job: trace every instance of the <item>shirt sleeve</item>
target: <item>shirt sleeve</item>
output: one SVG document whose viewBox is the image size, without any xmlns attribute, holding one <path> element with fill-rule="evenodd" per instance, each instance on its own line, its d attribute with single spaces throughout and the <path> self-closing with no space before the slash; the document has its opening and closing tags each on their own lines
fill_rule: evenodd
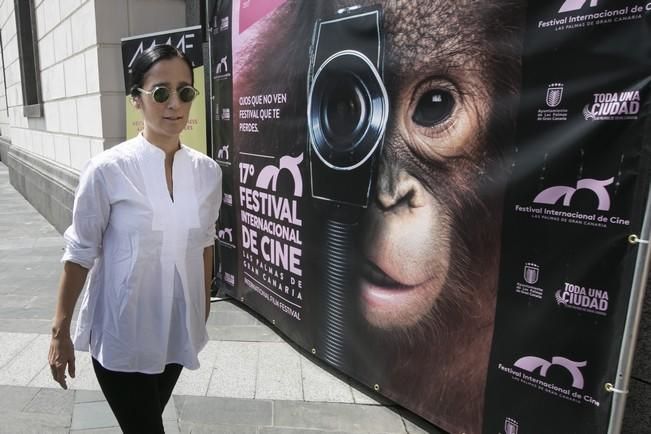
<svg viewBox="0 0 651 434">
<path fill-rule="evenodd" d="M 108 222 L 110 211 L 110 204 L 103 175 L 91 159 L 82 172 L 75 196 L 73 208 L 72 223 L 64 234 L 66 246 L 61 262 L 70 261 L 78 264 L 85 268 L 89 269 L 93 266 L 95 259 L 99 254 L 101 247 L 103 234 Z"/>
<path fill-rule="evenodd" d="M 202 205 L 208 207 L 208 214 L 207 225 L 204 229 L 204 238 L 203 247 L 206 248 L 214 245 L 216 237 L 216 223 L 219 215 L 222 199 L 222 175 L 221 168 L 215 162 L 210 184 L 211 186 L 210 190 L 206 198 L 206 203 Z"/>
</svg>

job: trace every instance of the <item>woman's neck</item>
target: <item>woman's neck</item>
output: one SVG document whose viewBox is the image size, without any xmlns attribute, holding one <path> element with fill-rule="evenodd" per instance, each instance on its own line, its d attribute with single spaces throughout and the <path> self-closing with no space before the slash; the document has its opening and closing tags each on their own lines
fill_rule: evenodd
<svg viewBox="0 0 651 434">
<path fill-rule="evenodd" d="M 150 143 L 161 149 L 165 154 L 168 159 L 173 157 L 175 153 L 180 147 L 180 141 L 178 136 L 174 137 L 162 137 L 158 135 L 152 133 L 146 129 L 143 132 L 144 138 Z"/>
</svg>

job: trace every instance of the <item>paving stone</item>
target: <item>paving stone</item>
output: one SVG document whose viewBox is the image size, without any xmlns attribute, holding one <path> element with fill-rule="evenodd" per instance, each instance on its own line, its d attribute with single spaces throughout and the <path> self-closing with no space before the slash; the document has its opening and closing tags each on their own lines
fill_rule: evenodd
<svg viewBox="0 0 651 434">
<path fill-rule="evenodd" d="M 0 352 L 0 371 L 7 364 L 23 350 L 33 341 L 39 336 L 35 334 L 15 333 L 0 332 L 0 348 L 3 348 Z"/>
<path fill-rule="evenodd" d="M 257 426 L 272 425 L 272 402 L 264 400 L 251 400 L 231 398 L 222 398 L 186 396 L 182 407 L 177 409 L 180 422 L 207 425 L 244 425 Z"/>
<path fill-rule="evenodd" d="M 365 406 L 335 403 L 317 403 L 282 401 L 274 401 L 274 427 L 281 427 L 328 430 L 332 431 L 386 433 L 406 433 L 402 417 L 397 412 L 389 408 L 380 406 Z"/>
<path fill-rule="evenodd" d="M 217 342 L 217 352 L 212 375 L 207 393 L 208 396 L 222 397 L 245 398 L 254 399 L 256 390 L 256 379 L 258 363 L 258 344 L 247 342 Z"/>
<path fill-rule="evenodd" d="M 288 344 L 280 343 L 259 343 L 259 356 L 256 386 L 256 398 L 260 399 L 299 400 L 303 400 L 302 380 L 300 372 L 300 364 L 299 355 Z"/>
<path fill-rule="evenodd" d="M 398 411 L 401 415 L 407 431 L 410 434 L 446 434 L 446 432 L 436 427 L 425 420 L 403 408 L 400 408 Z"/>
<path fill-rule="evenodd" d="M 105 397 L 101 391 L 77 390 L 75 393 L 75 397 L 74 402 L 77 403 L 94 402 L 101 401 L 105 401 Z"/>
<path fill-rule="evenodd" d="M 120 428 L 116 427 L 111 427 L 113 428 L 97 429 L 91 429 L 85 430 L 87 429 L 77 430 L 70 430 L 70 434 L 122 434 L 122 430 Z"/>
<path fill-rule="evenodd" d="M 260 427 L 258 430 L 258 434 L 350 434 L 344 431 L 327 431 L 315 429 L 310 429 L 300 428 L 296 429 L 292 428 L 265 427 Z M 382 434 L 380 433 L 373 433 L 376 434 Z"/>
<path fill-rule="evenodd" d="M 257 434 L 260 432 L 257 426 L 231 425 L 207 425 L 185 422 L 180 422 L 180 434 L 213 434 L 217 433 L 222 434 Z"/>
<path fill-rule="evenodd" d="M 3 417 L 2 414 L 6 412 L 20 412 L 29 404 L 39 391 L 39 388 L 29 388 L 14 386 L 0 386 L 0 421 Z"/>
<path fill-rule="evenodd" d="M 177 421 L 176 420 L 170 421 L 165 421 L 164 419 L 163 424 L 165 434 L 178 434 L 180 433 L 180 429 Z"/>
<path fill-rule="evenodd" d="M 74 392 L 72 391 L 49 389 L 40 389 L 39 391 L 30 403 L 25 407 L 23 411 L 29 413 L 36 413 L 58 415 L 70 415 L 72 411 L 74 402 Z"/>
<path fill-rule="evenodd" d="M 214 362 L 217 354 L 217 343 L 213 341 L 209 341 L 206 346 L 199 355 L 200 369 L 192 371 L 184 368 L 175 387 L 174 393 L 182 395 L 186 395 L 205 396 L 208 390 L 208 387 L 214 366 Z"/>
<path fill-rule="evenodd" d="M 74 403 L 71 430 L 83 430 L 115 427 L 119 426 L 107 402 L 105 401 L 100 401 L 96 402 Z"/>
<path fill-rule="evenodd" d="M 221 326 L 225 325 L 230 326 L 247 326 L 256 325 L 256 319 L 246 312 L 240 310 L 236 311 L 211 311 L 211 315 L 209 317 L 207 324 L 210 326 Z"/>
<path fill-rule="evenodd" d="M 64 415 L 38 414 L 18 412 L 1 413 L 2 421 L 0 424 L 0 434 L 7 434 L 28 433 L 39 434 L 43 433 L 52 434 L 67 434 L 70 426 L 70 415 Z"/>
<path fill-rule="evenodd" d="M 219 326 L 219 327 L 208 325 L 208 333 L 211 340 L 232 341 L 268 342 L 283 342 L 282 338 L 265 326 L 256 325 L 252 326 Z"/>
<path fill-rule="evenodd" d="M 217 312 L 226 312 L 243 311 L 244 307 L 234 299 L 229 297 L 227 297 L 220 301 L 213 302 L 211 305 L 211 310 Z"/>
<path fill-rule="evenodd" d="M 172 421 L 176 422 L 177 418 L 178 420 L 175 402 L 173 399 L 170 399 L 163 412 L 162 417 L 164 421 Z"/>
<path fill-rule="evenodd" d="M 0 336 L 4 333 L 13 332 L 17 332 L 35 334 L 49 334 L 51 329 L 52 320 L 32 319 L 0 319 Z M 0 356 L 1 357 L 5 355 L 5 351 L 4 350 Z"/>
<path fill-rule="evenodd" d="M 390 401 L 378 394 L 373 391 L 365 386 L 355 382 L 356 383 L 351 384 L 351 388 L 353 395 L 354 401 L 356 404 L 371 405 L 391 405 Z"/>
<path fill-rule="evenodd" d="M 9 385 L 17 385 L 26 386 L 47 364 L 47 357 L 49 346 L 50 337 L 46 335 L 37 335 L 37 337 L 29 342 L 27 346 L 0 370 L 0 384 Z"/>
<path fill-rule="evenodd" d="M 305 401 L 331 402 L 354 403 L 353 394 L 350 385 L 335 376 L 308 359 L 304 357 L 300 357 L 304 397 Z"/>
</svg>

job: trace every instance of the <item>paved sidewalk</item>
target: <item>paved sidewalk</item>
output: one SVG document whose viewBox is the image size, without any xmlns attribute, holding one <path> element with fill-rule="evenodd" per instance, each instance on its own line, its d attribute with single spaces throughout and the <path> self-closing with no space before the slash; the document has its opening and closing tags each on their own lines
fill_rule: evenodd
<svg viewBox="0 0 651 434">
<path fill-rule="evenodd" d="M 258 433 L 262 434 L 333 433 L 409 433 L 440 432 L 420 418 L 384 400 L 366 388 L 326 368 L 309 355 L 286 342 L 254 314 L 235 301 L 213 302 L 208 327 L 211 340 L 200 355 L 201 367 L 198 371 L 184 370 L 164 414 L 166 433 Z M 50 378 L 46 360 L 63 244 L 62 236 L 10 185 L 6 165 L 0 163 L 0 312 L 0 433 L 120 433 L 117 425 L 97 385 L 87 353 L 77 353 L 77 378 L 69 381 L 70 390 L 61 390 Z"/>
</svg>

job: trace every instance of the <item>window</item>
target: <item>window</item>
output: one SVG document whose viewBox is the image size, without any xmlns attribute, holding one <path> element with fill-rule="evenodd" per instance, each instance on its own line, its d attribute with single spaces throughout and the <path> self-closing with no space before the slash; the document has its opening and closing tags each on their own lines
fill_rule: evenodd
<svg viewBox="0 0 651 434">
<path fill-rule="evenodd" d="M 42 117 L 41 92 L 36 32 L 34 0 L 14 0 L 18 44 L 20 63 L 21 76 L 23 99 L 23 115 L 29 117 Z"/>
</svg>

